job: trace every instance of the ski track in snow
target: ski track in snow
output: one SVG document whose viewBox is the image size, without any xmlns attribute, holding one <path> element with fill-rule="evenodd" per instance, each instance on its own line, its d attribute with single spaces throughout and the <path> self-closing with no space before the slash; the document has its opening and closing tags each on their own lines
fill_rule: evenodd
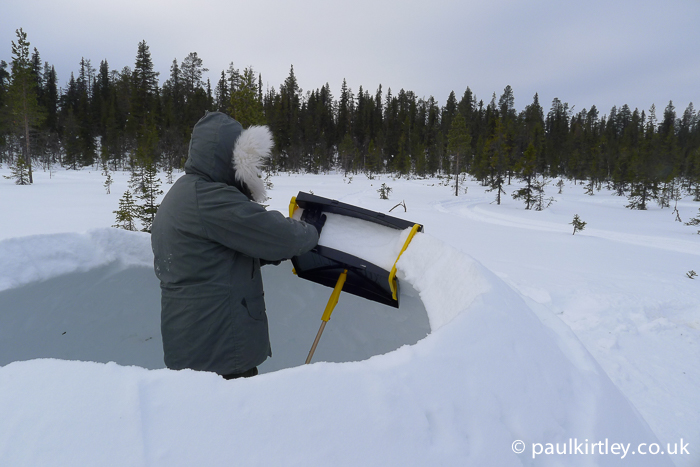
<svg viewBox="0 0 700 467">
<path fill-rule="evenodd" d="M 559 223 L 550 222 L 513 216 L 506 213 L 496 213 L 482 207 L 484 204 L 483 200 L 454 200 L 436 202 L 432 205 L 438 212 L 449 214 L 455 214 L 474 221 L 509 227 L 546 232 L 552 232 L 571 233 L 572 229 Z M 693 255 L 700 256 L 700 246 L 695 242 L 636 234 L 618 232 L 586 227 L 584 231 L 577 233 L 577 235 L 594 237 L 638 246 L 654 248 Z"/>
</svg>

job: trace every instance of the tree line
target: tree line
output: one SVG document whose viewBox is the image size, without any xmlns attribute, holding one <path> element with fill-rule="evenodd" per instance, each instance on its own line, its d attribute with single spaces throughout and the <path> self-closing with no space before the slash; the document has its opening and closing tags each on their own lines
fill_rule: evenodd
<svg viewBox="0 0 700 467">
<path fill-rule="evenodd" d="M 522 112 L 515 109 L 513 89 L 508 85 L 498 97 L 495 92 L 487 101 L 476 97 L 468 86 L 459 99 L 453 91 L 442 106 L 432 97 L 421 98 L 403 89 L 395 93 L 380 86 L 372 94 L 361 86 L 355 93 L 344 80 L 337 99 L 328 85 L 305 93 L 299 86 L 291 66 L 289 76 L 278 87 L 263 89 L 262 76 L 251 68 L 222 70 L 216 85 L 202 78 L 207 70 L 195 51 L 179 62 L 174 58 L 168 76 L 161 85 L 145 40 L 138 44 L 134 65 L 114 71 L 104 59 L 96 69 L 88 59 L 82 59 L 76 76 L 73 72 L 65 89 L 59 89 L 55 68 L 42 60 L 36 47 L 31 53 L 26 34 L 20 29 L 13 44 L 11 65 L 0 60 L 0 163 L 9 163 L 18 182 L 31 184 L 33 168 L 101 166 L 105 171 L 129 169 L 142 175 L 134 183 L 143 185 L 143 175 L 160 168 L 168 173 L 184 166 L 192 127 L 206 111 L 224 111 L 246 126 L 265 123 L 272 130 L 275 146 L 267 170 L 322 172 L 332 170 L 372 175 L 389 171 L 397 176 L 448 176 L 453 182 L 458 195 L 460 177 L 469 174 L 493 191 L 498 204 L 512 178 L 525 182 L 512 196 L 522 199 L 528 209 L 540 203 L 544 186 L 556 177 L 583 182 L 589 195 L 606 184 L 629 199 L 629 208 L 644 209 L 653 199 L 663 204 L 690 192 L 700 202 L 700 116 L 691 103 L 680 115 L 671 101 L 663 109 L 633 110 L 626 104 L 603 115 L 595 106 L 578 111 L 556 97 L 546 111 L 536 94 Z"/>
</svg>

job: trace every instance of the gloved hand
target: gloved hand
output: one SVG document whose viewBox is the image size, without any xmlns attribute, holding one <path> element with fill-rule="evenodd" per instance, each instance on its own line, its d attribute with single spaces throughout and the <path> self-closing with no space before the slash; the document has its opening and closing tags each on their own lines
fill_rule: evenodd
<svg viewBox="0 0 700 467">
<path fill-rule="evenodd" d="M 304 210 L 301 216 L 301 220 L 315 227 L 320 237 L 320 235 L 323 227 L 326 221 L 326 215 L 322 213 L 321 209 L 304 209 Z"/>
</svg>

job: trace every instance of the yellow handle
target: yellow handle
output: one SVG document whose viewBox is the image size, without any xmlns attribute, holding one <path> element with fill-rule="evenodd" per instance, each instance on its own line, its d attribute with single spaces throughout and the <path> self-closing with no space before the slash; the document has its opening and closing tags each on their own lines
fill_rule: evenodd
<svg viewBox="0 0 700 467">
<path fill-rule="evenodd" d="M 339 296 L 347 277 L 347 270 L 345 270 L 340 274 L 322 317 L 322 322 L 312 346 L 305 362 L 306 364 L 310 363 L 322 334 L 334 308 L 337 305 Z"/>
<path fill-rule="evenodd" d="M 412 228 L 397 258 L 390 272 L 389 278 L 389 282 L 390 288 L 392 292 L 392 296 L 394 300 L 398 300 L 397 297 L 396 274 L 397 270 L 396 265 L 402 254 L 407 248 L 412 239 L 420 227 L 420 224 L 415 224 Z"/>
<path fill-rule="evenodd" d="M 322 321 L 328 322 L 331 316 L 333 310 L 338 303 L 339 297 L 347 277 L 347 270 L 344 270 L 340 275 L 327 304 L 322 317 Z"/>
</svg>

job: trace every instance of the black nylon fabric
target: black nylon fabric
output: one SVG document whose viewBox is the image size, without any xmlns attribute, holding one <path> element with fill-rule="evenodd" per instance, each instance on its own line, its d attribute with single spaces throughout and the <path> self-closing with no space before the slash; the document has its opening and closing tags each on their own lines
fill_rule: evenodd
<svg viewBox="0 0 700 467">
<path fill-rule="evenodd" d="M 194 128 L 184 175 L 178 179 L 163 199 L 152 226 L 152 243 L 155 273 L 161 282 L 161 326 L 165 363 L 171 369 L 188 368 L 225 374 L 241 373 L 259 365 L 271 354 L 260 262 L 274 262 L 302 254 L 314 247 L 319 239 L 316 229 L 308 224 L 287 218 L 277 211 L 267 211 L 260 205 L 253 202 L 235 186 L 231 157 L 235 142 L 242 130 L 239 123 L 222 113 L 208 113 Z"/>
</svg>

